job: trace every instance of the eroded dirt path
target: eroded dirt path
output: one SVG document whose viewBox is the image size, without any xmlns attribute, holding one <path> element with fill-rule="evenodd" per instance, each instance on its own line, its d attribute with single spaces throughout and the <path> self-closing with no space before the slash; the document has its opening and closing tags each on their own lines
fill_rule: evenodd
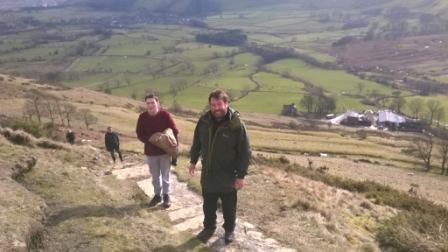
<svg viewBox="0 0 448 252">
<path fill-rule="evenodd" d="M 186 184 L 179 182 L 176 176 L 173 173 L 171 178 L 172 202 L 172 206 L 168 209 L 163 209 L 160 205 L 156 207 L 162 211 L 167 211 L 171 222 L 173 223 L 173 232 L 188 231 L 194 234 L 198 233 L 202 227 L 203 216 L 202 207 L 202 197 L 188 189 Z M 218 227 L 213 237 L 208 241 L 207 245 L 214 251 L 294 251 L 296 250 L 284 247 L 275 240 L 266 236 L 258 230 L 256 226 L 239 218 L 237 222 L 235 233 L 237 240 L 232 244 L 225 246 L 223 238 L 224 230 L 219 227 L 223 224 L 222 214 L 218 214 Z M 153 197 L 153 188 L 147 165 L 140 163 L 127 164 L 121 169 L 116 169 L 111 172 L 119 179 L 128 179 L 136 181 L 138 185 L 149 197 Z"/>
</svg>

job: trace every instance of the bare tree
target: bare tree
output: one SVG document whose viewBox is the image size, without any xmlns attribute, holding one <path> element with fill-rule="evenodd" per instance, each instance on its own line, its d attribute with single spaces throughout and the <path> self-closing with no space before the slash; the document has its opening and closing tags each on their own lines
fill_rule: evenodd
<svg viewBox="0 0 448 252">
<path fill-rule="evenodd" d="M 365 83 L 361 82 L 359 82 L 358 84 L 357 82 L 357 87 L 358 93 L 360 96 L 365 88 Z"/>
<path fill-rule="evenodd" d="M 311 113 L 315 103 L 315 98 L 311 95 L 304 95 L 304 96 L 300 101 L 300 105 L 307 109 L 307 113 Z"/>
<path fill-rule="evenodd" d="M 32 113 L 37 117 L 39 123 L 41 123 L 42 111 L 42 105 L 43 101 L 41 92 L 36 90 L 37 91 L 31 91 L 31 93 L 27 95 L 31 102 L 29 102 L 25 103 L 25 111 Z"/>
<path fill-rule="evenodd" d="M 128 78 L 130 77 L 125 76 L 124 79 L 123 79 L 127 86 L 130 86 L 131 82 L 132 81 Z"/>
<path fill-rule="evenodd" d="M 445 111 L 444 107 L 441 107 L 435 111 L 434 117 L 437 123 L 436 126 L 439 127 L 440 125 L 440 121 L 444 119 L 445 117 Z"/>
<path fill-rule="evenodd" d="M 195 65 L 190 61 L 186 61 L 185 63 L 187 64 L 187 68 L 189 71 L 189 72 L 191 75 L 195 73 Z"/>
<path fill-rule="evenodd" d="M 133 89 L 131 94 L 130 97 L 135 100 L 137 99 L 137 91 L 134 89 Z"/>
<path fill-rule="evenodd" d="M 44 114 L 49 117 L 52 123 L 54 123 L 58 113 L 58 104 L 56 100 L 54 99 L 48 99 L 42 103 L 43 109 Z"/>
<path fill-rule="evenodd" d="M 65 119 L 61 103 L 60 102 L 56 102 L 56 113 L 58 116 L 62 126 L 65 126 Z"/>
<path fill-rule="evenodd" d="M 218 64 L 214 62 L 215 63 L 212 63 L 208 65 L 204 68 L 203 73 L 204 75 L 211 74 L 216 75 L 214 74 L 218 73 L 219 69 L 219 65 Z"/>
<path fill-rule="evenodd" d="M 71 125 L 70 123 L 75 116 L 77 110 L 75 106 L 67 102 L 63 102 L 61 108 L 62 106 L 62 110 L 61 112 L 66 121 L 68 126 L 71 127 Z"/>
<path fill-rule="evenodd" d="M 406 104 L 406 100 L 402 97 L 396 97 L 392 99 L 391 107 L 392 109 L 399 113 L 401 113 L 402 109 L 404 108 Z"/>
<path fill-rule="evenodd" d="M 447 165 L 448 159 L 448 139 L 443 139 L 440 144 L 439 153 L 441 157 L 441 174 L 444 175 L 448 175 L 448 169 Z"/>
<path fill-rule="evenodd" d="M 188 82 L 187 81 L 182 79 L 183 80 L 177 80 L 173 82 L 170 86 L 170 92 L 172 93 L 173 97 L 176 97 L 179 92 L 183 90 L 188 86 Z"/>
<path fill-rule="evenodd" d="M 426 135 L 428 136 L 417 137 L 415 140 L 416 147 L 418 152 L 418 157 L 424 162 L 426 170 L 424 171 L 428 172 L 431 168 L 431 160 L 434 143 L 432 135 Z"/>
<path fill-rule="evenodd" d="M 23 114 L 24 118 L 31 121 L 35 115 L 36 117 L 37 115 L 34 105 L 32 100 L 27 100 L 24 105 L 23 112 Z"/>
<path fill-rule="evenodd" d="M 419 115 L 423 106 L 423 100 L 419 98 L 415 98 L 411 100 L 410 100 L 408 104 L 408 108 L 410 109 L 412 113 L 414 118 L 419 118 Z"/>
<path fill-rule="evenodd" d="M 84 123 L 85 124 L 87 129 L 89 129 L 89 126 L 96 123 L 98 120 L 99 119 L 92 114 L 90 109 L 80 109 L 79 111 L 79 115 L 81 119 Z"/>
<path fill-rule="evenodd" d="M 426 102 L 426 106 L 428 110 L 428 119 L 429 125 L 432 125 L 434 118 L 437 113 L 437 112 L 441 107 L 442 106 L 440 101 L 432 99 Z"/>
</svg>

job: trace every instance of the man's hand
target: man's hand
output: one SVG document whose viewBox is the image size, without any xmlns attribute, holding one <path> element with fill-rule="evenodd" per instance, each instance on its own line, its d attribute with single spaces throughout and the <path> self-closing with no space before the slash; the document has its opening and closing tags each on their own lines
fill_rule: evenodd
<svg viewBox="0 0 448 252">
<path fill-rule="evenodd" d="M 189 170 L 189 174 L 192 176 L 194 176 L 195 175 L 196 165 L 191 163 L 190 162 Z"/>
<path fill-rule="evenodd" d="M 237 191 L 238 190 L 242 189 L 244 186 L 244 179 L 238 178 L 235 180 L 234 187 Z"/>
</svg>

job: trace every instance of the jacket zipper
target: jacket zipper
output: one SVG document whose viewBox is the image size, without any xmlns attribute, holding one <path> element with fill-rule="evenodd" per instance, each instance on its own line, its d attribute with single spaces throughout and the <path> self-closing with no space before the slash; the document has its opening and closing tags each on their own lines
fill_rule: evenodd
<svg viewBox="0 0 448 252">
<path fill-rule="evenodd" d="M 222 125 L 217 128 L 215 133 L 214 134 L 213 139 L 214 140 L 210 139 L 212 136 L 209 132 L 209 152 L 209 153 L 207 161 L 207 171 L 208 173 L 211 169 L 211 163 L 210 163 L 213 152 L 213 150 L 217 134 L 224 129 L 224 125 L 223 127 Z M 210 133 L 213 126 L 212 124 L 209 128 L 209 131 Z M 210 145 L 211 142 L 211 147 Z"/>
</svg>

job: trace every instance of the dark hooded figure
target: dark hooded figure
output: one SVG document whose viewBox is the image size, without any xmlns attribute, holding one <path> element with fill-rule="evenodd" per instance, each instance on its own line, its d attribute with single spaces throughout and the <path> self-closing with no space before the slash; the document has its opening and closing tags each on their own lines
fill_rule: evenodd
<svg viewBox="0 0 448 252">
<path fill-rule="evenodd" d="M 113 132 L 111 126 L 107 127 L 107 131 L 105 135 L 105 144 L 107 151 L 111 153 L 111 157 L 112 157 L 114 164 L 116 160 L 115 154 L 115 150 L 117 152 L 122 163 L 123 161 L 122 155 L 119 148 L 119 139 L 118 135 L 114 132 Z"/>
</svg>

